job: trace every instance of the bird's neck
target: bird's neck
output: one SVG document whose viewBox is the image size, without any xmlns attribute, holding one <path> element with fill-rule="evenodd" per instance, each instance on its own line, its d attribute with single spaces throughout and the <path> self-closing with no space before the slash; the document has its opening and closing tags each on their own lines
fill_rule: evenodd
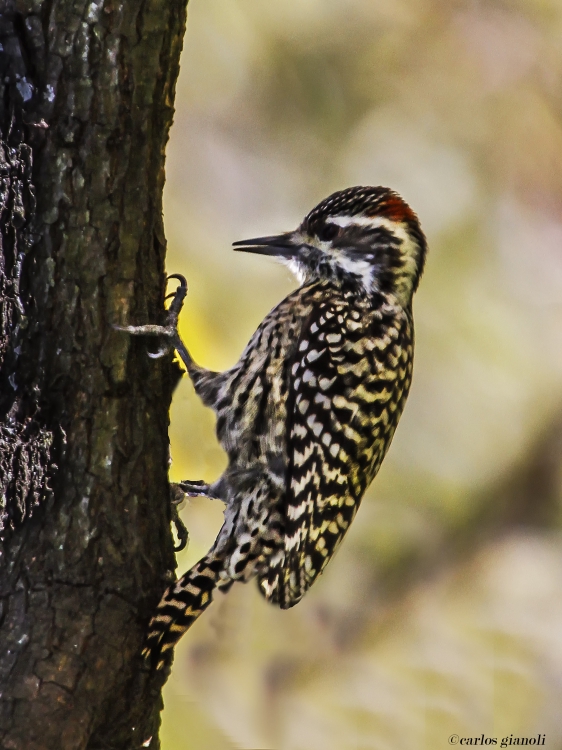
<svg viewBox="0 0 562 750">
<path fill-rule="evenodd" d="M 316 278 L 302 285 L 301 289 L 321 290 L 325 293 L 341 298 L 354 307 L 363 308 L 365 313 L 375 310 L 381 310 L 390 315 L 411 311 L 411 294 L 407 297 L 402 298 L 395 290 L 388 290 L 372 289 L 368 291 L 354 279 L 335 280 L 331 279 L 320 279 Z"/>
</svg>

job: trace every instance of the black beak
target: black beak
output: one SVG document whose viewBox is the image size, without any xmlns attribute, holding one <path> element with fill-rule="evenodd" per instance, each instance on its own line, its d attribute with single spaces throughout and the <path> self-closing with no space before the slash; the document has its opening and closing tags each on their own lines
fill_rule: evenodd
<svg viewBox="0 0 562 750">
<path fill-rule="evenodd" d="M 264 255 L 289 259 L 294 257 L 298 251 L 298 243 L 296 245 L 293 232 L 279 235 L 238 241 L 233 243 L 233 247 L 237 251 L 247 252 Z"/>
</svg>

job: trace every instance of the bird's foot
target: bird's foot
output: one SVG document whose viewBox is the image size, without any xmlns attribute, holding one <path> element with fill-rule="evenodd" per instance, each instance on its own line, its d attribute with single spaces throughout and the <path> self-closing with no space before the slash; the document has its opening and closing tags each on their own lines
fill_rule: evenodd
<svg viewBox="0 0 562 750">
<path fill-rule="evenodd" d="M 185 496 L 191 497 L 202 496 L 212 498 L 213 496 L 210 491 L 210 485 L 201 480 L 193 480 L 177 483 L 170 484 L 171 491 L 172 521 L 175 527 L 179 545 L 175 547 L 175 551 L 181 551 L 186 547 L 188 540 L 188 531 L 179 515 L 179 507 L 185 498 Z"/>
<path fill-rule="evenodd" d="M 212 497 L 210 490 L 210 485 L 201 480 L 187 480 L 181 482 L 177 485 L 186 496 L 193 497 L 199 496 Z"/>
<path fill-rule="evenodd" d="M 178 484 L 170 484 L 170 491 L 171 513 L 171 519 L 175 529 L 178 540 L 178 544 L 173 548 L 177 552 L 183 550 L 187 545 L 189 537 L 188 531 L 185 525 L 179 515 L 179 507 L 185 498 L 185 494 Z"/>
<path fill-rule="evenodd" d="M 166 325 L 151 324 L 134 326 L 114 326 L 115 329 L 126 332 L 132 335 L 147 336 L 156 336 L 164 339 L 165 343 L 157 352 L 149 352 L 149 357 L 156 359 L 162 357 L 175 347 L 187 367 L 191 362 L 191 358 L 179 335 L 178 328 L 178 318 L 188 289 L 185 277 L 179 274 L 169 275 L 168 280 L 175 279 L 180 282 L 175 292 L 168 296 L 173 298 L 171 303 L 166 313 Z"/>
</svg>

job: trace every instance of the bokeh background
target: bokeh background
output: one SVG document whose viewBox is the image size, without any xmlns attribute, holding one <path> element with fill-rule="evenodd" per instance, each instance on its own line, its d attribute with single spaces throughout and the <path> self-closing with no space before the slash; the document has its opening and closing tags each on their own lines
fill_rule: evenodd
<svg viewBox="0 0 562 750">
<path fill-rule="evenodd" d="M 191 0 L 173 130 L 168 148 L 165 220 L 169 244 L 168 271 L 186 274 L 191 287 L 181 320 L 182 334 L 199 363 L 218 370 L 233 366 L 260 320 L 295 284 L 286 270 L 269 259 L 231 252 L 232 240 L 294 228 L 311 207 L 334 190 L 356 184 L 387 185 L 399 191 L 418 213 L 430 245 L 427 269 L 414 304 L 418 343 L 412 392 L 391 449 L 339 553 L 304 600 L 284 613 L 266 604 L 251 583 L 221 596 L 182 640 L 165 694 L 162 739 L 164 750 L 434 750 L 447 747 L 450 734 L 466 737 L 545 737 L 548 750 L 562 749 L 562 2 L 554 0 Z M 226 463 L 214 436 L 214 416 L 200 405 L 185 377 L 175 395 L 171 422 L 172 479 L 215 479 Z M 188 551 L 179 556 L 179 570 L 183 572 L 208 550 L 222 522 L 222 503 L 198 498 L 188 501 L 182 515 L 192 535 Z"/>
</svg>

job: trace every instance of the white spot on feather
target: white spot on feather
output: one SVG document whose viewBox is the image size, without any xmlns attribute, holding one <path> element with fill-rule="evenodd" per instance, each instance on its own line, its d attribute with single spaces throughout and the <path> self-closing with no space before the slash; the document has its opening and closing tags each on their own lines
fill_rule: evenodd
<svg viewBox="0 0 562 750">
<path fill-rule="evenodd" d="M 310 363 L 316 360 L 323 354 L 325 350 L 321 352 L 313 349 L 314 350 L 310 350 L 306 356 L 308 362 Z"/>
<path fill-rule="evenodd" d="M 298 409 L 300 413 L 304 415 L 308 409 L 309 405 L 309 401 L 307 399 L 303 399 L 299 402 L 298 407 Z"/>
<path fill-rule="evenodd" d="M 304 374 L 303 377 L 303 382 L 307 384 L 309 384 L 313 387 L 317 386 L 316 385 L 316 377 L 312 371 L 307 369 Z"/>
</svg>

